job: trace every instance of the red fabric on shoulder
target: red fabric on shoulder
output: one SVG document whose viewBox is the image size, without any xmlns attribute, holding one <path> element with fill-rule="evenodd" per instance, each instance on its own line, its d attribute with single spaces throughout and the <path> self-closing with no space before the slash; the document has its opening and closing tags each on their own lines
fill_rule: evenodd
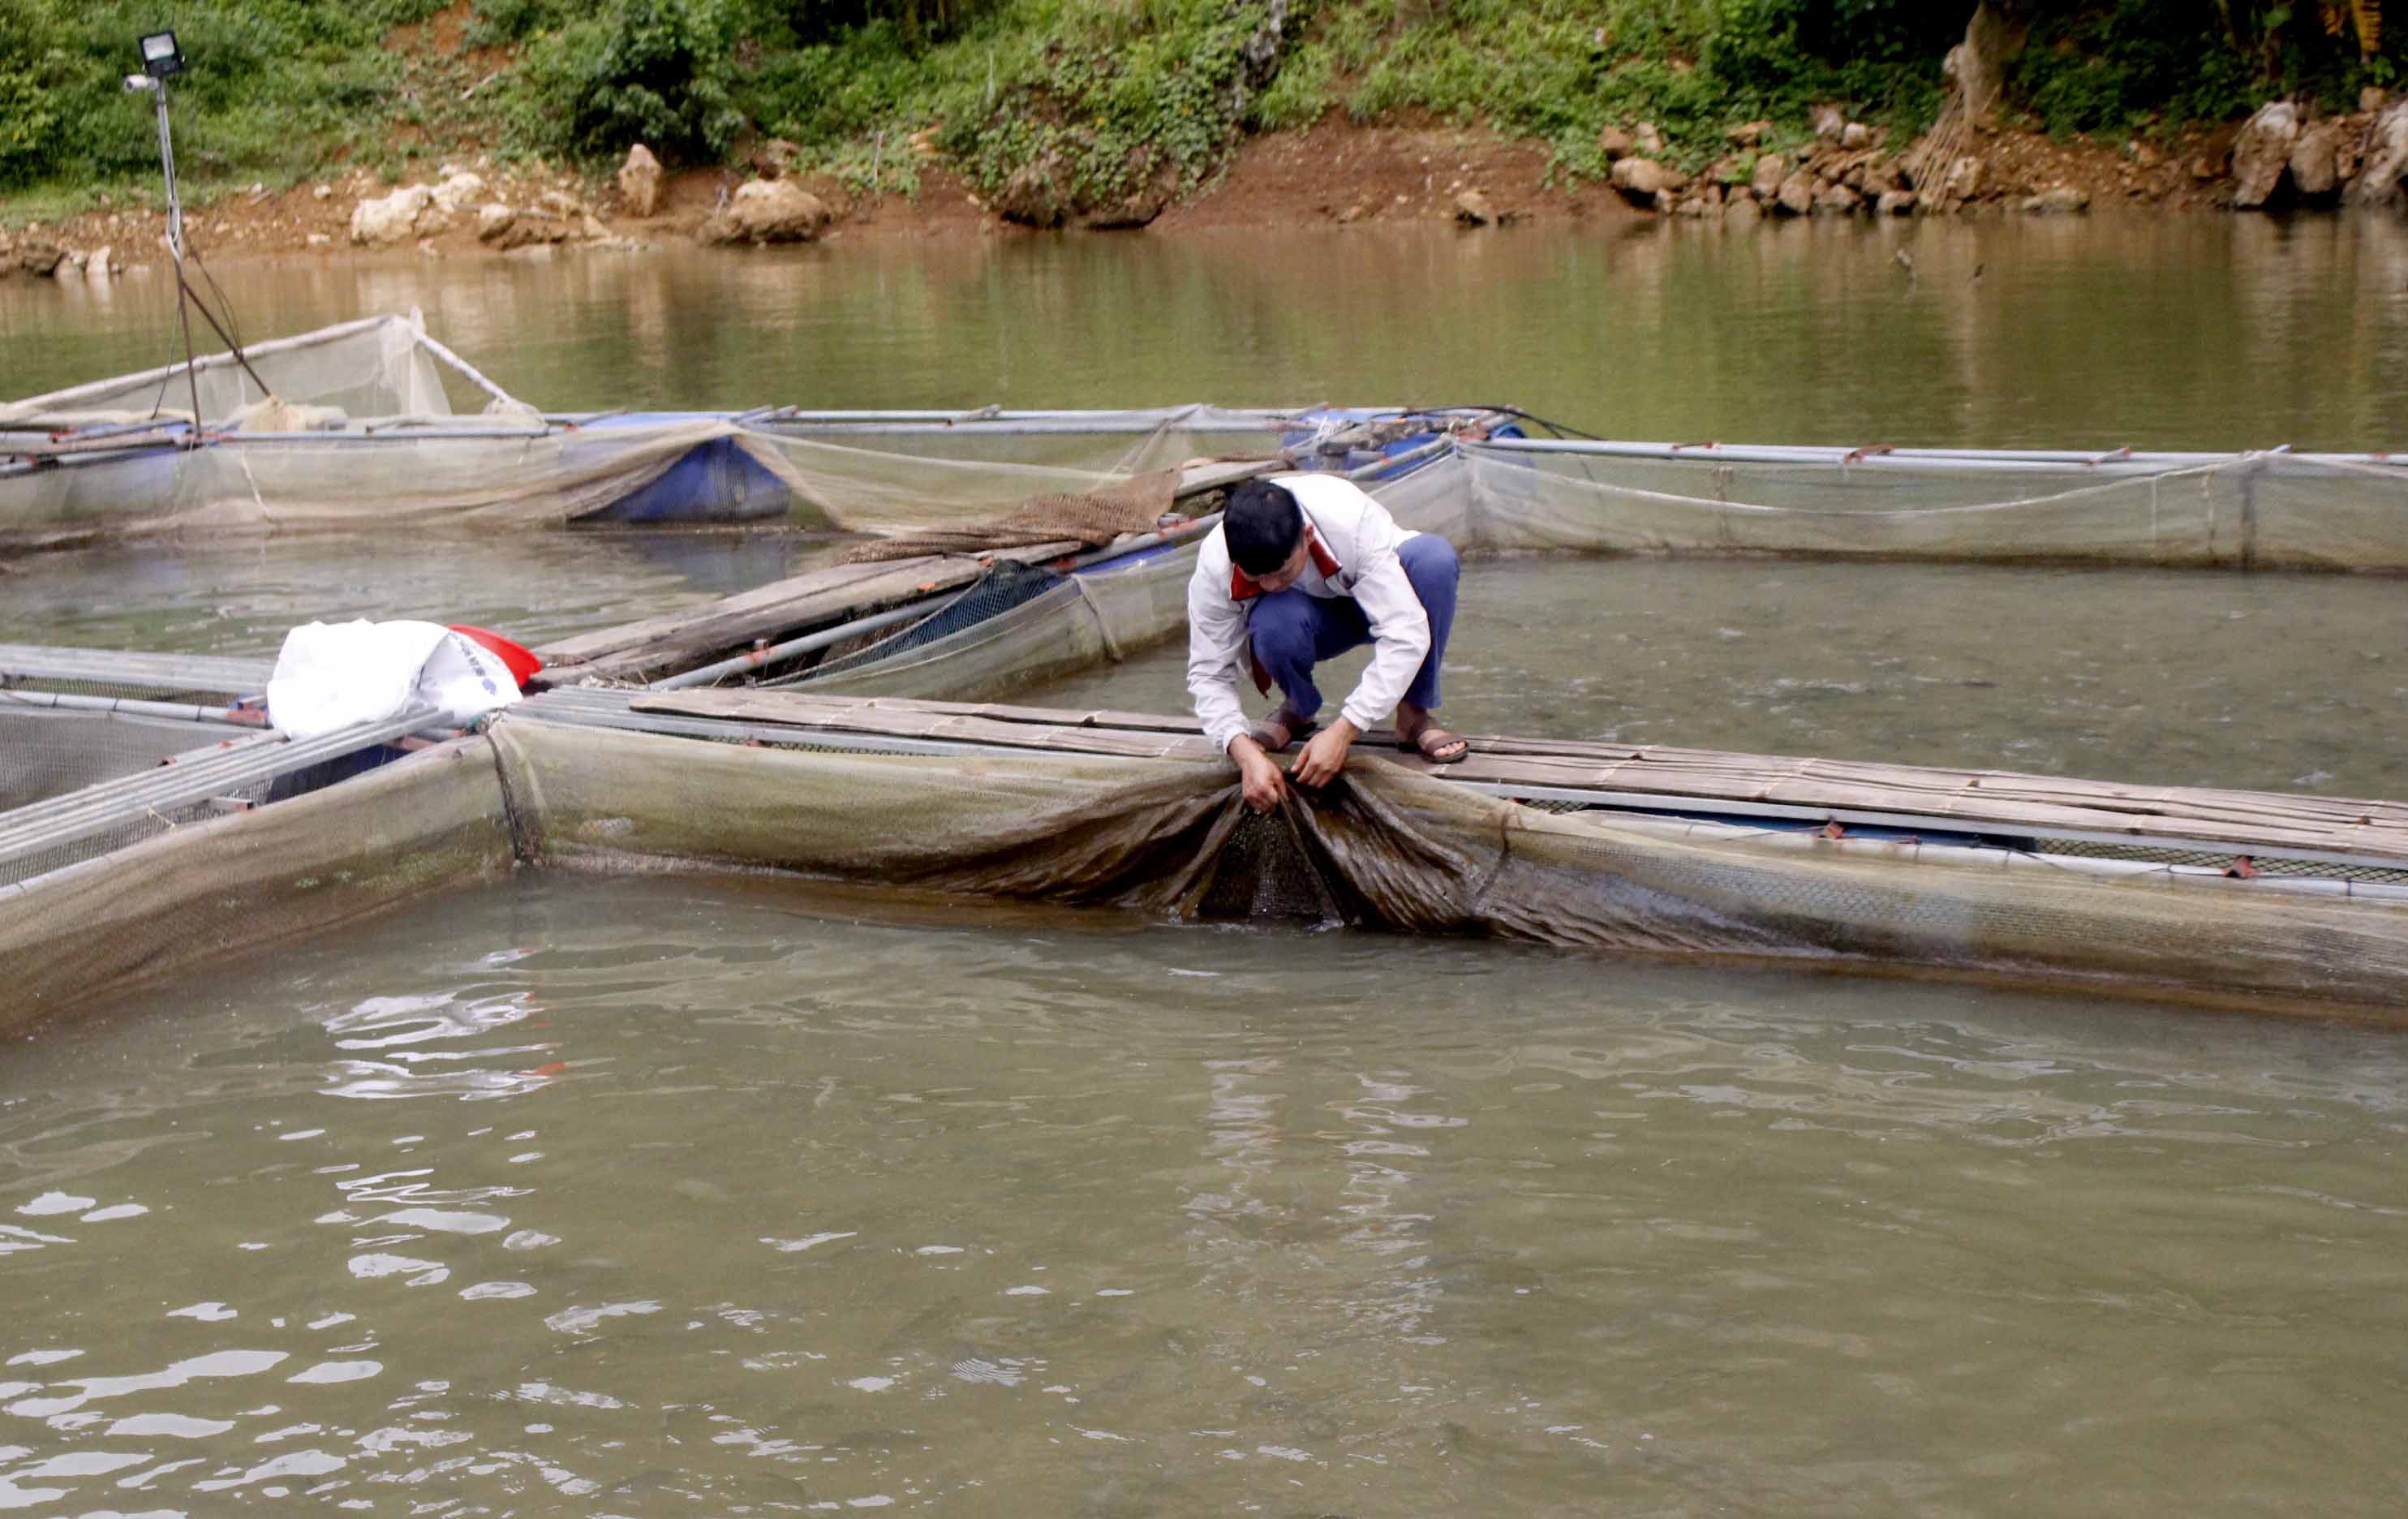
<svg viewBox="0 0 2408 1519">
<path fill-rule="evenodd" d="M 1340 572 L 1341 565 L 1318 537 L 1317 531 L 1308 524 L 1306 531 L 1308 551 L 1314 566 L 1325 580 L 1332 579 Z M 1253 578 L 1233 565 L 1231 572 L 1231 598 L 1236 601 L 1249 600 L 1262 594 L 1262 586 Z"/>
</svg>

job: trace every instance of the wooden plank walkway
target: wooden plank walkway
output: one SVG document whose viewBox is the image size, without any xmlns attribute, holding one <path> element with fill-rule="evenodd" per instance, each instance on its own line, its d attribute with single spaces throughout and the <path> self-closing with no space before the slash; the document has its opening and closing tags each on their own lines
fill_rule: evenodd
<svg viewBox="0 0 2408 1519">
<path fill-rule="evenodd" d="M 1441 767 L 1395 751 L 1393 735 L 1375 731 L 1362 744 L 1437 779 L 1622 798 L 1623 805 L 1706 812 L 1728 806 L 1840 817 L 1898 819 L 1957 832 L 2084 838 L 2408 867 L 2408 803 L 2246 791 L 2133 785 L 2004 772 L 1752 754 L 1670 747 L 1473 736 L 1468 760 Z M 629 704 L 633 711 L 1042 751 L 1206 761 L 1215 757 L 1192 717 L 743 690 L 707 690 L 641 695 Z"/>
<path fill-rule="evenodd" d="M 640 681 L 692 668 L 752 644 L 756 638 L 776 638 L 793 630 L 841 620 L 967 585 L 985 571 L 975 558 L 934 555 L 909 559 L 826 566 L 696 607 L 570 637 L 537 649 L 549 683 L 571 683 L 585 678 Z"/>
<path fill-rule="evenodd" d="M 1038 564 L 1083 552 L 1085 545 L 1068 541 L 1010 549 L 985 554 L 935 554 L 879 562 L 828 566 L 696 607 L 568 637 L 533 651 L 544 663 L 549 684 L 572 684 L 586 679 L 642 682 L 695 667 L 752 646 L 953 591 L 976 580 L 996 558 Z M 1173 499 L 1182 499 L 1285 466 L 1278 460 L 1211 461 L 1185 470 Z"/>
</svg>

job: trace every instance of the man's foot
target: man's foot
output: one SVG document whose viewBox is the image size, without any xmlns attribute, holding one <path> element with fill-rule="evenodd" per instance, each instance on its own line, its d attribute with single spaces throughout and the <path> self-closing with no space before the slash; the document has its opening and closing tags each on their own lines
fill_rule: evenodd
<svg viewBox="0 0 2408 1519">
<path fill-rule="evenodd" d="M 1446 765 L 1459 763 L 1467 757 L 1469 751 L 1468 740 L 1461 736 L 1440 726 L 1432 719 L 1425 717 L 1420 724 L 1410 728 L 1400 725 L 1398 731 L 1398 748 L 1417 753 L 1432 764 Z"/>
<path fill-rule="evenodd" d="M 1310 736 L 1317 727 L 1312 721 L 1297 713 L 1284 700 L 1272 713 L 1250 725 L 1248 734 L 1268 754 L 1283 752 L 1293 741 Z"/>
</svg>

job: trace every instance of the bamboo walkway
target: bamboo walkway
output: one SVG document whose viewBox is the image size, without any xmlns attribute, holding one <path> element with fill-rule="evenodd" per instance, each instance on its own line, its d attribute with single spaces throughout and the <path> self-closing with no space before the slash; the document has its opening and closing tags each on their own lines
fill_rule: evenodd
<svg viewBox="0 0 2408 1519">
<path fill-rule="evenodd" d="M 1359 746 L 1440 780 L 1475 783 L 1504 795 L 1573 798 L 1637 810 L 1779 816 L 1993 835 L 2055 838 L 2408 868 L 2408 803 L 2245 791 L 2135 785 L 2015 773 L 1742 753 L 1684 748 L 1474 736 L 1466 761 L 1443 767 L 1396 751 L 1394 735 L 1374 731 Z M 631 712 L 995 748 L 1199 761 L 1216 759 L 1193 718 L 748 690 L 702 690 L 636 695 Z"/>
</svg>

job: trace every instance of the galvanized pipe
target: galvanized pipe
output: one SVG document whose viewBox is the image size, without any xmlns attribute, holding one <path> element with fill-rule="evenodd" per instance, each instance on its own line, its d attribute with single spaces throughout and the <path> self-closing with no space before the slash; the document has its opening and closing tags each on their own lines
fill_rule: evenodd
<svg viewBox="0 0 2408 1519">
<path fill-rule="evenodd" d="M 0 708 L 16 707 L 127 715 L 164 720 L 213 723 L 244 726 L 264 726 L 265 714 L 236 708 L 219 708 L 133 698 L 0 689 Z"/>
<path fill-rule="evenodd" d="M 656 691 L 677 690 L 712 683 L 723 678 L 751 670 L 837 644 L 857 635 L 872 632 L 928 615 L 939 609 L 922 600 L 881 612 L 651 682 L 646 689 Z"/>
<path fill-rule="evenodd" d="M 417 336 L 417 341 L 437 357 L 449 365 L 494 398 L 513 405 L 520 405 L 517 399 L 490 380 L 446 346 L 422 331 Z"/>
<path fill-rule="evenodd" d="M 1396 455 L 1384 456 L 1376 462 L 1347 472 L 1342 477 L 1349 480 L 1364 480 L 1400 466 L 1419 462 L 1451 451 L 1456 446 L 1455 438 L 1449 436 Z"/>
<path fill-rule="evenodd" d="M 13 859 L 99 831 L 137 810 L 177 806 L 215 795 L 223 786 L 263 781 L 396 739 L 426 726 L 440 715 L 434 709 L 422 707 L 377 723 L 360 724 L 306 740 L 291 740 L 279 731 L 249 732 L 210 748 L 177 756 L 168 764 L 0 814 L 0 861 Z"/>
<path fill-rule="evenodd" d="M 2343 466 L 2408 472 L 2408 458 L 2361 453 L 2306 453 L 2277 450 L 2231 452 L 2095 451 L 2091 451 L 1895 448 L 1874 452 L 1834 447 L 1567 439 L 1488 438 L 1471 446 L 1506 452 L 1727 464 L 1793 464 L 1865 468 L 1939 466 L 1970 471 L 2081 467 L 2114 473 L 2149 473 L 2233 466 L 2278 452 L 2286 464 Z"/>
</svg>

